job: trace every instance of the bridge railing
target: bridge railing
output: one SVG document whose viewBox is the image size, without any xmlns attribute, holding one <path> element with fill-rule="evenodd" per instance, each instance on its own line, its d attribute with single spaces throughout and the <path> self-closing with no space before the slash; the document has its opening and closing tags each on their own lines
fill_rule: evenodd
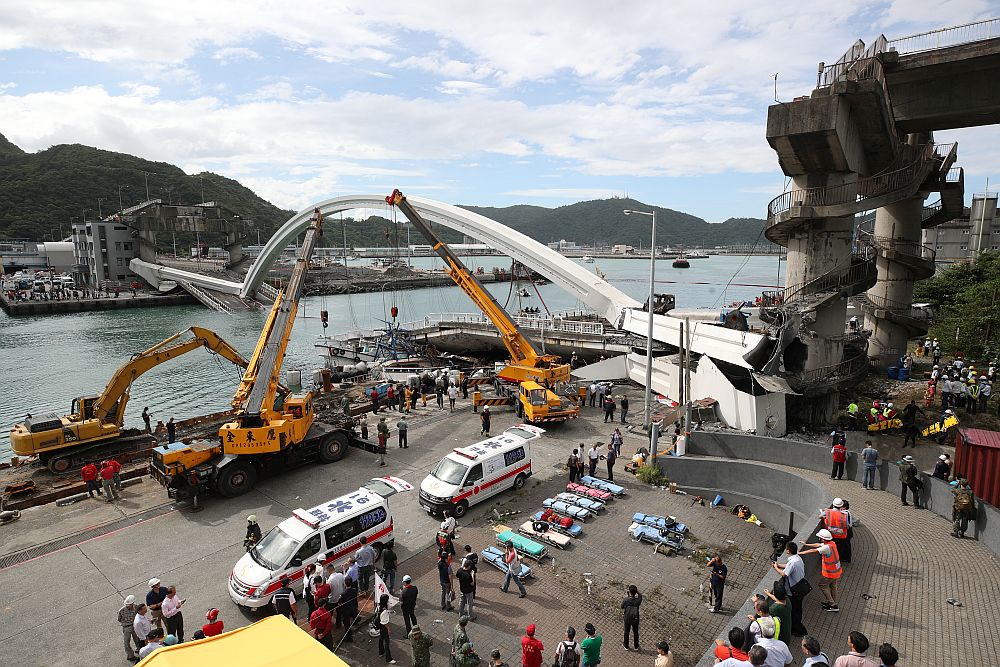
<svg viewBox="0 0 1000 667">
<path fill-rule="evenodd" d="M 594 335 L 604 335 L 605 329 L 602 322 L 565 319 L 572 315 L 577 316 L 581 313 L 571 312 L 565 313 L 553 313 L 551 317 L 516 316 L 512 318 L 519 327 L 529 330 Z M 421 319 L 402 323 L 401 327 L 405 329 L 418 329 L 424 327 L 436 326 L 445 323 L 488 325 L 492 324 L 488 318 L 481 313 L 430 313 Z"/>
<path fill-rule="evenodd" d="M 1000 37 L 1000 17 L 986 20 L 924 32 L 888 41 L 888 48 L 902 54 L 915 53 L 943 48 Z"/>
</svg>

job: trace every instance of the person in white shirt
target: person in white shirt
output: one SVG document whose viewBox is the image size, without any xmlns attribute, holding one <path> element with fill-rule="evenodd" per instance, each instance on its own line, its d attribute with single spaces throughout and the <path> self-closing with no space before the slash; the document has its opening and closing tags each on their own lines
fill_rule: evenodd
<svg viewBox="0 0 1000 667">
<path fill-rule="evenodd" d="M 451 384 L 448 388 L 447 392 L 449 401 L 450 411 L 452 412 L 455 410 L 456 402 L 458 395 L 458 387 L 453 384 Z"/>
<path fill-rule="evenodd" d="M 140 642 L 145 642 L 152 628 L 152 619 L 146 604 L 143 603 L 138 606 L 136 615 L 133 621 L 133 629 Z"/>
<path fill-rule="evenodd" d="M 830 661 L 826 654 L 821 651 L 821 647 L 819 641 L 813 637 L 809 636 L 804 636 L 801 642 L 802 653 L 805 658 L 802 667 L 808 667 L 817 663 L 822 664 L 830 665 Z"/>
<path fill-rule="evenodd" d="M 162 640 L 164 636 L 163 630 L 157 628 L 152 630 L 147 638 L 147 644 L 138 652 L 138 658 L 141 660 L 159 648 L 164 646 Z"/>
<path fill-rule="evenodd" d="M 601 457 L 601 451 L 599 447 L 602 443 L 596 443 L 588 450 L 589 464 L 589 474 L 592 478 L 595 474 L 596 467 Z"/>
<path fill-rule="evenodd" d="M 802 610 L 805 597 L 811 589 L 808 582 L 800 586 L 805 577 L 804 563 L 798 553 L 798 545 L 790 540 L 786 546 L 787 560 L 785 564 L 773 563 L 773 568 L 786 578 L 786 588 L 791 604 L 791 619 L 792 623 L 791 632 L 797 635 L 804 635 L 808 634 L 806 629 L 802 623 Z"/>
<path fill-rule="evenodd" d="M 338 628 L 345 622 L 345 617 L 338 604 L 346 589 L 345 577 L 343 573 L 337 571 L 332 560 L 332 551 L 328 556 L 331 560 L 326 566 L 327 582 L 331 589 L 328 600 L 332 608 L 336 608 L 335 619 L 335 623 Z"/>
<path fill-rule="evenodd" d="M 448 510 L 444 510 L 444 519 L 441 524 L 441 530 L 445 532 L 453 539 L 458 536 L 456 532 L 457 522 Z"/>
<path fill-rule="evenodd" d="M 762 617 L 757 620 L 761 633 L 761 638 L 756 641 L 756 645 L 761 646 L 767 650 L 766 660 L 762 663 L 763 667 L 785 667 L 792 664 L 793 658 L 786 645 L 782 642 L 774 638 L 776 629 L 774 619 L 770 617 Z"/>
<path fill-rule="evenodd" d="M 575 641 L 576 630 L 570 625 L 566 631 L 566 639 L 560 642 L 556 651 L 555 665 L 560 665 L 564 664 L 562 658 L 564 654 L 568 652 L 577 654 L 577 664 L 582 663 L 582 648 L 580 643 Z"/>
<path fill-rule="evenodd" d="M 168 590 L 167 596 L 164 600 L 161 607 L 163 614 L 167 634 L 171 634 L 177 637 L 179 642 L 183 642 L 184 631 L 183 624 L 183 616 L 181 611 L 181 607 L 185 601 L 177 596 L 175 587 L 171 586 Z"/>
</svg>

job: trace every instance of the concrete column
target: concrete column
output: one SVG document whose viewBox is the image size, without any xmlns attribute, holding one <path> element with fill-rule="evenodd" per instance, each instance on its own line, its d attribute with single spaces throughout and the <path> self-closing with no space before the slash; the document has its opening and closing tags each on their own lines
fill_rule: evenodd
<svg viewBox="0 0 1000 667">
<path fill-rule="evenodd" d="M 146 226 L 140 226 L 138 231 L 139 259 L 151 263 L 156 263 L 156 233 Z"/>
<path fill-rule="evenodd" d="M 868 291 L 868 296 L 887 299 L 892 303 L 912 304 L 914 281 L 914 271 L 906 260 L 916 252 L 915 245 L 921 242 L 921 222 L 924 196 L 918 195 L 877 209 L 874 228 L 878 246 L 876 262 L 878 275 L 876 284 Z M 900 355 L 904 353 L 909 337 L 926 333 L 887 317 L 885 311 L 877 309 L 866 312 L 866 327 L 873 332 L 868 355 L 883 365 L 895 365 Z"/>
</svg>

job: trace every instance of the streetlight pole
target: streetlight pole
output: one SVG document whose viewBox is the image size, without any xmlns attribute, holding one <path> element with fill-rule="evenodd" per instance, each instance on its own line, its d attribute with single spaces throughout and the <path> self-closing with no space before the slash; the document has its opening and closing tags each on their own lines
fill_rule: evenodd
<svg viewBox="0 0 1000 667">
<path fill-rule="evenodd" d="M 649 216 L 652 222 L 651 227 L 649 293 L 647 307 L 647 344 L 643 425 L 647 432 L 651 431 L 652 373 L 653 356 L 652 352 L 653 332 L 653 310 L 655 279 L 656 241 L 656 221 L 655 210 L 650 212 L 631 210 L 623 210 L 624 215 L 635 214 Z"/>
<path fill-rule="evenodd" d="M 102 202 L 107 198 L 97 198 L 99 214 L 99 219 L 103 219 L 103 217 L 101 207 L 101 202 Z"/>
<path fill-rule="evenodd" d="M 121 194 L 123 189 L 128 189 L 129 185 L 123 185 L 119 184 L 118 187 L 119 209 L 119 213 L 122 213 L 124 209 L 122 200 L 122 196 Z"/>
<path fill-rule="evenodd" d="M 146 201 L 148 202 L 150 199 L 148 185 L 148 173 L 144 171 L 143 170 L 146 195 Z"/>
</svg>

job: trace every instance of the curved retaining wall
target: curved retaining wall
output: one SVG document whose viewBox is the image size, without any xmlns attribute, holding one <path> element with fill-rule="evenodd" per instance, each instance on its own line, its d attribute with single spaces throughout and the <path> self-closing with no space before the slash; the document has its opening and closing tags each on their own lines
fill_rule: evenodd
<svg viewBox="0 0 1000 667">
<path fill-rule="evenodd" d="M 833 466 L 828 445 L 748 435 L 734 432 L 714 432 L 696 431 L 688 439 L 688 453 L 694 455 L 753 461 L 791 466 L 828 474 Z M 1000 509 L 978 500 L 978 518 L 970 527 L 976 539 L 995 556 L 1000 558 Z M 921 503 L 940 516 L 950 521 L 952 517 L 952 496 L 948 484 L 922 471 L 921 475 L 924 485 L 921 494 Z M 860 451 L 867 436 L 865 432 L 848 432 L 848 458 L 845 470 L 845 477 L 860 483 L 863 473 L 859 460 Z M 898 468 L 893 461 L 881 460 L 877 468 L 877 480 L 879 488 L 898 497 L 901 490 Z"/>
<path fill-rule="evenodd" d="M 657 463 L 661 470 L 686 491 L 708 498 L 714 498 L 716 493 L 724 495 L 727 506 L 745 502 L 768 527 L 775 527 L 774 532 L 787 532 L 789 524 L 798 535 L 798 540 L 813 536 L 818 527 L 818 513 L 830 504 L 831 496 L 821 485 L 788 471 L 773 468 L 765 463 L 694 456 L 679 457 L 659 457 Z M 772 570 L 754 586 L 749 598 L 772 586 L 777 576 Z M 698 662 L 697 667 L 709 667 L 714 664 L 714 644 Z M 733 618 L 742 618 L 753 612 L 751 603 L 746 600 Z M 815 559 L 806 559 L 807 575 L 813 575 L 816 567 Z M 725 639 L 729 627 L 728 623 L 719 638 Z"/>
</svg>

